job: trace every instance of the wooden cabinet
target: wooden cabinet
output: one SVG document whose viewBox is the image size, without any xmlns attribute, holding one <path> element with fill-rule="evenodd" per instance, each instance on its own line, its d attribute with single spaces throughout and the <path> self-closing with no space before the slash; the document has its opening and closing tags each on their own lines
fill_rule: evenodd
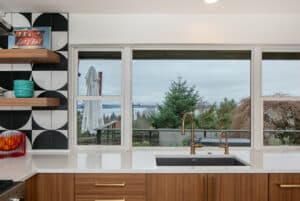
<svg viewBox="0 0 300 201">
<path fill-rule="evenodd" d="M 147 201 L 268 201 L 268 174 L 192 174 L 149 174 L 147 177 Z"/>
<path fill-rule="evenodd" d="M 268 174 L 208 174 L 208 201 L 268 201 Z"/>
<path fill-rule="evenodd" d="M 123 201 L 300 201 L 300 174 L 198 174 L 90 174 L 39 174 L 27 180 L 25 184 L 26 192 L 26 201 Z"/>
<path fill-rule="evenodd" d="M 26 201 L 73 201 L 74 199 L 74 174 L 38 174 L 25 182 Z"/>
<path fill-rule="evenodd" d="M 300 199 L 300 174 L 270 174 L 269 179 L 269 201 L 299 201 Z"/>
<path fill-rule="evenodd" d="M 76 201 L 93 201 L 97 200 L 102 201 L 102 200 L 109 201 L 107 200 L 116 201 L 145 201 L 146 189 L 146 178 L 145 174 L 76 174 L 75 179 L 75 188 L 76 196 L 75 194 Z"/>
<path fill-rule="evenodd" d="M 146 190 L 147 197 L 147 201 L 206 201 L 206 174 L 147 174 L 147 192 Z"/>
</svg>

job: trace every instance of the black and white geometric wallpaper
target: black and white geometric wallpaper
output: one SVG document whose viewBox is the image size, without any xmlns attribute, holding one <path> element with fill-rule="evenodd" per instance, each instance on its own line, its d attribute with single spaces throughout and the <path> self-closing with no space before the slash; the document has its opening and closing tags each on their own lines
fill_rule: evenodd
<svg viewBox="0 0 300 201">
<path fill-rule="evenodd" d="M 59 54 L 62 61 L 58 64 L 0 64 L 0 86 L 9 90 L 5 95 L 9 97 L 13 97 L 13 80 L 20 79 L 33 80 L 35 87 L 34 97 L 59 97 L 61 104 L 59 107 L 51 107 L 47 108 L 41 107 L 0 107 L 0 132 L 8 130 L 20 130 L 27 134 L 27 150 L 34 150 L 45 149 L 49 150 L 56 149 L 68 149 L 68 14 L 62 13 L 7 13 L 4 19 L 16 27 L 31 27 L 50 26 L 51 30 L 52 50 Z M 7 49 L 7 36 L 0 36 L 0 49 Z"/>
</svg>

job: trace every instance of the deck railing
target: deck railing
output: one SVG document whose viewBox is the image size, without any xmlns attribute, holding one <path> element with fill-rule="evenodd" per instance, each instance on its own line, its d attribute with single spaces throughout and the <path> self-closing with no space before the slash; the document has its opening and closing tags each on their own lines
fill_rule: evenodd
<svg viewBox="0 0 300 201">
<path fill-rule="evenodd" d="M 188 146 L 190 140 L 189 129 L 186 129 L 187 135 L 185 136 L 181 136 L 181 129 L 133 129 L 133 146 Z M 240 146 L 250 146 L 251 134 L 250 130 L 239 130 L 231 129 L 225 130 L 195 129 L 195 140 L 199 140 L 201 138 L 208 138 L 215 139 L 219 138 L 219 134 L 222 132 L 226 132 L 229 139 L 235 139 L 236 143 L 233 144 L 233 146 L 239 146 L 239 139 L 249 139 L 249 145 L 244 143 L 240 142 Z M 78 139 L 78 144 L 90 144 L 113 145 L 119 145 L 121 142 L 120 128 L 104 128 L 97 131 L 97 136 L 93 136 L 83 137 Z M 300 144 L 300 130 L 264 130 L 265 145 L 268 145 L 267 139 L 271 136 L 274 138 L 278 138 L 278 135 L 283 135 L 291 136 L 293 135 L 298 136 L 299 140 L 295 141 L 286 142 L 280 138 L 278 143 L 285 144 L 291 143 L 294 144 Z"/>
</svg>

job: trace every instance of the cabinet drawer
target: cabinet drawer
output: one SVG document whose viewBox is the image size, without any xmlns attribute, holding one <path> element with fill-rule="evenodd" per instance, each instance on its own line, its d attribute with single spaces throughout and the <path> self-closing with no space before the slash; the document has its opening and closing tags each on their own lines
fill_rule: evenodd
<svg viewBox="0 0 300 201">
<path fill-rule="evenodd" d="M 146 201 L 145 196 L 106 196 L 88 195 L 77 195 L 76 197 L 76 201 Z"/>
<path fill-rule="evenodd" d="M 101 195 L 118 195 L 123 196 L 128 195 L 141 196 L 145 196 L 145 174 L 76 174 L 75 179 L 75 188 L 76 194 L 90 195 L 94 194 Z"/>
<path fill-rule="evenodd" d="M 270 201 L 299 201 L 300 199 L 300 174 L 270 174 L 269 179 L 269 195 Z"/>
</svg>

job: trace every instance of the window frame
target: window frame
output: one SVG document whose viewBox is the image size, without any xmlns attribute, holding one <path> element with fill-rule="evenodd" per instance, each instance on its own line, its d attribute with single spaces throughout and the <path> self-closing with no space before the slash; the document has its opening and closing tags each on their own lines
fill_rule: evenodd
<svg viewBox="0 0 300 201">
<path fill-rule="evenodd" d="M 246 150 L 252 149 L 259 150 L 293 150 L 299 148 L 299 146 L 265 146 L 263 142 L 263 125 L 264 121 L 263 116 L 263 103 L 267 100 L 281 100 L 284 98 L 272 97 L 262 97 L 262 52 L 291 52 L 300 51 L 300 46 L 294 45 L 248 45 L 230 44 L 226 45 L 222 44 L 140 44 L 123 44 L 91 45 L 75 44 L 70 46 L 70 51 L 69 88 L 69 142 L 70 148 L 89 150 L 102 149 L 116 150 L 149 149 L 151 150 L 156 149 L 164 150 L 173 149 L 177 150 L 184 149 L 188 149 L 188 147 L 132 147 L 132 107 L 131 103 L 132 97 L 132 54 L 133 50 L 217 50 L 244 50 L 251 51 L 250 72 L 250 86 L 251 108 L 251 146 L 247 147 L 234 147 L 231 149 Z M 122 76 L 121 85 L 121 93 L 120 98 L 122 123 L 121 130 L 121 146 L 99 145 L 77 145 L 76 124 L 76 106 L 77 84 L 77 79 L 78 61 L 79 63 L 78 54 L 79 51 L 121 51 L 122 55 L 122 63 L 121 72 Z M 288 100 L 300 101 L 300 97 L 288 97 Z M 208 148 L 204 148 L 203 150 L 220 149 L 210 147 Z"/>
<path fill-rule="evenodd" d="M 260 106 L 261 126 L 261 130 L 260 130 L 262 138 L 261 141 L 262 145 L 261 148 L 265 150 L 278 150 L 283 149 L 290 150 L 299 149 L 299 145 L 264 145 L 264 102 L 269 101 L 300 101 L 300 96 L 286 96 L 282 97 L 272 96 L 263 96 L 262 92 L 263 82 L 262 78 L 263 80 L 262 68 L 263 68 L 262 64 L 263 60 L 262 56 L 264 52 L 273 53 L 287 53 L 300 52 L 300 47 L 298 46 L 287 46 L 281 45 L 283 46 L 266 46 L 261 48 L 261 65 L 260 70 L 261 68 L 260 77 L 261 82 L 260 87 L 260 93 L 261 101 Z"/>
<path fill-rule="evenodd" d="M 113 149 L 125 149 L 129 146 L 126 143 L 124 134 L 125 132 L 125 128 L 126 120 L 124 119 L 125 115 L 124 108 L 125 101 L 124 94 L 125 94 L 124 89 L 126 88 L 127 82 L 125 77 L 126 73 L 126 66 L 129 66 L 125 56 L 126 52 L 126 48 L 120 47 L 82 47 L 71 47 L 71 67 L 69 71 L 70 84 L 69 89 L 69 115 L 70 125 L 69 132 L 73 134 L 70 137 L 70 146 L 80 149 L 96 149 L 100 148 Z M 116 101 L 120 102 L 121 122 L 121 145 L 78 145 L 77 140 L 77 100 L 85 101 L 83 100 L 93 100 L 112 101 Z M 95 96 L 82 96 L 78 95 L 78 79 L 79 56 L 79 52 L 86 52 L 91 51 L 114 51 L 121 52 L 121 77 L 120 95 Z"/>
</svg>

